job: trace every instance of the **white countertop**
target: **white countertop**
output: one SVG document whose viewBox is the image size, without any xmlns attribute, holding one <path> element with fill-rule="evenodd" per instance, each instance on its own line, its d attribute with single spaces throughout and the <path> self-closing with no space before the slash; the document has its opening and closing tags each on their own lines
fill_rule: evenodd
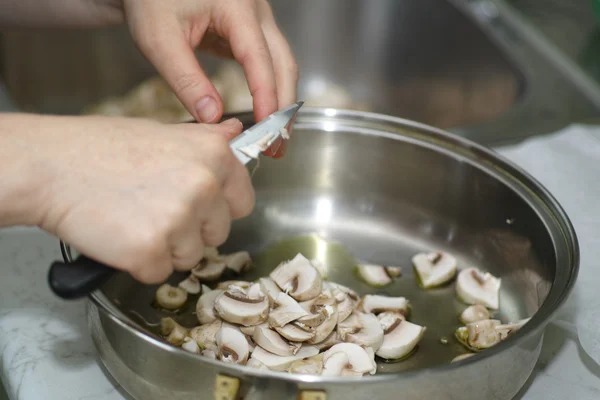
<svg viewBox="0 0 600 400">
<path fill-rule="evenodd" d="M 50 261 L 60 258 L 57 239 L 35 229 L 13 228 L 0 231 L 0 376 L 10 400 L 109 400 L 126 399 L 120 388 L 107 377 L 99 365 L 94 347 L 87 331 L 83 301 L 67 302 L 56 299 L 49 290 L 45 279 Z M 568 321 L 575 321 L 583 305 L 595 296 L 599 287 L 585 282 L 600 282 L 600 271 L 595 273 L 600 254 L 600 127 L 594 132 L 584 131 L 577 126 L 552 136 L 532 140 L 513 148 L 502 149 L 501 152 L 534 175 L 554 194 L 570 216 L 579 236 L 581 248 L 581 273 L 573 295 L 558 317 L 562 322 L 550 325 L 546 334 L 541 358 L 532 377 L 516 399 L 529 400 L 595 400 L 600 399 L 600 367 L 580 348 L 574 325 L 569 325 Z"/>
</svg>

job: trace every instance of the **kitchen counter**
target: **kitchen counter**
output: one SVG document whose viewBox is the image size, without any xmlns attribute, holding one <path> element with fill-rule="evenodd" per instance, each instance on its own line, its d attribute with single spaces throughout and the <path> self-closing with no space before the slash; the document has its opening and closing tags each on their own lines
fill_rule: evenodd
<svg viewBox="0 0 600 400">
<path fill-rule="evenodd" d="M 57 239 L 32 228 L 12 228 L 0 231 L 0 376 L 10 399 L 27 400 L 107 400 L 128 399 L 127 395 L 103 372 L 86 328 L 85 301 L 69 302 L 61 301 L 52 295 L 46 284 L 46 272 L 51 260 L 60 258 Z M 600 189 L 597 177 L 600 171 L 600 128 L 586 130 L 579 126 L 574 126 L 557 134 L 531 140 L 516 146 L 498 150 L 534 175 L 556 196 L 574 223 L 581 245 L 581 272 L 573 295 L 546 332 L 542 355 L 533 375 L 516 399 L 535 400 L 567 399 L 590 400 L 600 398 L 600 366 L 580 348 L 574 322 L 597 292 L 596 261 L 600 256 Z"/>
</svg>

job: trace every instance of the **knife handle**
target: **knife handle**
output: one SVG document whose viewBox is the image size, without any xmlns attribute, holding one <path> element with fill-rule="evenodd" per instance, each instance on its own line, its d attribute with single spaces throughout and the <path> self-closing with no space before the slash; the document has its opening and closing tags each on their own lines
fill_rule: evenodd
<svg viewBox="0 0 600 400">
<path fill-rule="evenodd" d="M 85 256 L 81 255 L 71 262 L 67 263 L 57 261 L 51 264 L 48 275 L 48 282 L 51 289 L 56 295 L 64 299 L 72 300 L 87 296 L 98 288 L 118 270 L 93 260 Z"/>
</svg>

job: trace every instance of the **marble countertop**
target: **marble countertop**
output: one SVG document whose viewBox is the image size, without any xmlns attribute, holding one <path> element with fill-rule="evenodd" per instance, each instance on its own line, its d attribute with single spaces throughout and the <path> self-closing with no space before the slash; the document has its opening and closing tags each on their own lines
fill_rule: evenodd
<svg viewBox="0 0 600 400">
<path fill-rule="evenodd" d="M 52 295 L 46 283 L 47 268 L 52 260 L 60 258 L 57 239 L 35 229 L 25 228 L 0 229 L 0 377 L 11 400 L 107 400 L 128 399 L 127 394 L 104 373 L 87 330 L 85 315 L 85 301 L 63 302 Z M 600 366 L 580 347 L 574 317 L 583 303 L 596 294 L 597 288 L 584 284 L 595 279 L 595 260 L 600 259 L 600 186 L 597 178 L 600 174 L 600 127 L 591 131 L 576 126 L 554 135 L 535 139 L 514 147 L 498 150 L 503 154 L 522 166 L 536 177 L 556 196 L 572 219 L 580 239 L 582 259 L 580 278 L 573 294 L 559 315 L 557 322 L 550 325 L 545 336 L 542 355 L 534 373 L 516 399 L 535 400 L 567 399 L 591 400 L 600 398 Z"/>
</svg>

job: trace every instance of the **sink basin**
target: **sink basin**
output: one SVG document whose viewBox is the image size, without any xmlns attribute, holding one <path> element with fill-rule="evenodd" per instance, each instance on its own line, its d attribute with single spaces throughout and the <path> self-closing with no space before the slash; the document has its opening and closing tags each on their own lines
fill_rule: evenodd
<svg viewBox="0 0 600 400">
<path fill-rule="evenodd" d="M 332 83 L 341 86 L 361 108 L 431 124 L 488 145 L 516 140 L 562 127 L 574 119 L 597 113 L 598 107 L 586 98 L 560 69 L 554 67 L 520 29 L 514 29 L 513 17 L 504 15 L 499 1 L 469 0 L 327 0 L 307 0 L 292 2 L 288 0 L 270 0 L 279 24 L 289 40 L 300 66 L 301 78 L 299 89 L 301 98 L 324 89 L 329 94 Z M 110 96 L 120 95 L 156 73 L 136 48 L 125 27 L 81 32 L 40 32 L 34 31 L 4 34 L 0 48 L 0 70 L 16 104 L 26 110 L 49 113 L 79 113 L 84 107 Z M 218 59 L 202 56 L 201 61 L 210 74 L 218 65 Z"/>
</svg>

